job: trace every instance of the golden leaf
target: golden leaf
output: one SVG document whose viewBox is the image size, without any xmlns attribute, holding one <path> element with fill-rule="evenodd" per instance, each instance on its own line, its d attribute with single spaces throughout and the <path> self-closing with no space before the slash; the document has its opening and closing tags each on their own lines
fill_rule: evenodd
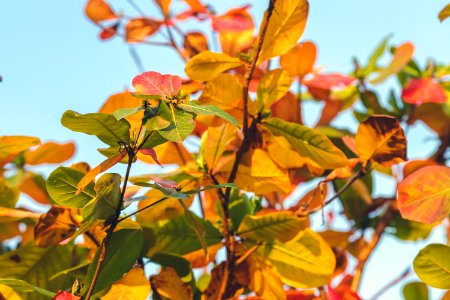
<svg viewBox="0 0 450 300">
<path fill-rule="evenodd" d="M 85 7 L 85 12 L 88 18 L 92 20 L 93 22 L 98 23 L 101 21 L 112 20 L 117 18 L 116 14 L 114 12 L 105 0 L 88 0 L 88 1 Z"/>
<path fill-rule="evenodd" d="M 235 58 L 223 53 L 217 53 L 209 51 L 205 51 L 195 56 L 188 62 L 186 66 L 185 71 L 188 77 L 194 80 L 201 81 L 207 81 L 211 80 L 221 73 L 227 70 L 241 66 L 242 62 L 237 58 Z"/>
<path fill-rule="evenodd" d="M 185 300 L 189 300 L 193 299 L 192 288 L 187 284 L 182 282 L 174 269 L 169 267 L 164 267 L 158 275 L 154 275 L 150 277 L 151 286 L 156 289 L 159 294 L 170 299 Z"/>
<path fill-rule="evenodd" d="M 146 277 L 143 269 L 139 267 L 134 267 L 123 277 L 112 285 L 109 291 L 105 295 L 100 298 L 103 300 L 115 300 L 119 299 L 124 300 L 143 300 L 147 299 L 151 289 L 150 284 Z"/>
<path fill-rule="evenodd" d="M 48 163 L 49 164 L 54 164 L 61 163 L 68 160 L 74 155 L 75 151 L 75 144 L 71 142 L 64 144 L 60 144 L 52 142 L 48 142 L 44 144 L 35 149 L 25 152 L 25 160 L 26 164 L 31 165 L 36 165 Z"/>
<path fill-rule="evenodd" d="M 280 60 L 280 64 L 283 69 L 293 76 L 298 76 L 302 77 L 307 74 L 312 72 L 314 64 L 316 60 L 317 49 L 314 43 L 309 41 L 298 44 L 281 56 Z"/>
</svg>

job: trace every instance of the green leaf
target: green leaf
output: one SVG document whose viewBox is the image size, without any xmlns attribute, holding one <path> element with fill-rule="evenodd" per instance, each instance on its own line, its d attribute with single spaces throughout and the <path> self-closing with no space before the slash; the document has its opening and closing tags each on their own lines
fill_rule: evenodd
<svg viewBox="0 0 450 300">
<path fill-rule="evenodd" d="M 149 137 L 147 138 L 146 139 L 144 143 L 140 148 L 140 149 L 144 149 L 153 148 L 166 142 L 167 142 L 167 139 L 161 136 L 158 132 L 159 131 L 153 131 L 149 133 Z"/>
<path fill-rule="evenodd" d="M 96 197 L 91 200 L 83 209 L 82 215 L 85 221 L 93 221 L 99 219 L 104 220 L 115 214 L 120 198 L 121 190 L 120 186 L 121 182 L 121 175 L 114 173 L 106 173 L 101 176 L 97 181 L 95 185 Z"/>
<path fill-rule="evenodd" d="M 18 199 L 19 199 L 20 191 L 17 187 L 11 186 L 8 183 L 5 179 L 0 177 L 0 205 L 1 207 L 14 208 L 16 204 Z"/>
<path fill-rule="evenodd" d="M 96 193 L 95 192 L 93 183 L 89 183 L 79 194 L 76 194 L 77 190 L 77 185 L 84 176 L 85 174 L 77 170 L 65 167 L 59 167 L 52 172 L 48 178 L 46 184 L 47 190 L 50 196 L 55 203 L 65 207 L 80 208 L 84 206 L 95 197 Z"/>
<path fill-rule="evenodd" d="M 297 217 L 293 212 L 287 211 L 280 211 L 259 216 L 247 215 L 245 216 L 240 225 L 237 234 L 243 237 L 251 239 L 256 241 L 271 242 L 278 240 L 282 242 L 287 242 L 293 238 L 302 230 L 308 226 L 308 221 L 304 218 Z"/>
<path fill-rule="evenodd" d="M 403 295 L 405 300 L 428 300 L 429 298 L 429 293 L 427 285 L 422 282 L 410 282 L 403 287 Z"/>
<path fill-rule="evenodd" d="M 232 199 L 230 203 L 229 202 L 229 207 L 231 222 L 232 220 L 233 229 L 237 231 L 242 221 L 245 217 L 246 215 L 253 214 L 255 210 L 255 203 L 249 199 L 247 195 L 243 194 L 240 198 L 236 199 Z"/>
<path fill-rule="evenodd" d="M 140 107 L 130 108 L 122 108 L 117 110 L 113 112 L 113 116 L 118 120 L 123 119 L 127 117 L 135 114 L 144 109 L 144 106 L 138 106 Z"/>
<path fill-rule="evenodd" d="M 430 244 L 421 250 L 414 260 L 413 266 L 416 273 L 420 279 L 428 285 L 436 288 L 445 289 L 450 289 L 450 247 L 442 244 Z"/>
<path fill-rule="evenodd" d="M 49 291 L 28 283 L 22 280 L 17 279 L 13 278 L 0 278 L 0 284 L 8 286 L 12 288 L 17 291 L 27 293 L 39 293 L 39 294 L 47 297 L 50 298 L 54 297 L 55 293 Z"/>
<path fill-rule="evenodd" d="M 138 186 L 145 187 L 150 187 L 156 189 L 160 191 L 166 196 L 171 198 L 182 199 L 186 199 L 190 197 L 186 194 L 187 193 L 177 191 L 176 189 L 172 188 L 167 188 L 162 186 L 157 183 L 136 182 L 135 182 L 134 184 Z"/>
<path fill-rule="evenodd" d="M 197 101 L 192 101 L 185 103 L 177 105 L 187 111 L 195 113 L 201 115 L 214 115 L 219 117 L 233 124 L 234 125 L 239 127 L 239 125 L 237 121 L 230 115 L 226 112 L 219 108 L 213 105 L 199 105 Z"/>
<path fill-rule="evenodd" d="M 132 92 L 131 95 L 137 98 L 139 98 L 145 100 L 157 100 L 161 99 L 161 95 L 150 95 L 135 93 Z"/>
<path fill-rule="evenodd" d="M 209 259 L 208 246 L 206 242 L 205 237 L 206 232 L 205 229 L 204 224 L 199 221 L 196 217 L 189 209 L 183 201 L 179 199 L 179 204 L 183 207 L 186 218 L 190 227 L 192 228 L 196 235 L 200 243 L 207 261 Z"/>
<path fill-rule="evenodd" d="M 74 131 L 96 136 L 105 143 L 112 146 L 116 146 L 121 143 L 129 144 L 130 140 L 130 125 L 125 119 L 117 120 L 112 114 L 98 113 L 80 114 L 74 111 L 68 110 L 63 115 L 61 121 L 62 125 Z"/>
<path fill-rule="evenodd" d="M 67 279 L 62 277 L 51 280 L 49 278 L 56 273 L 67 268 L 71 263 L 71 245 L 59 246 L 43 248 L 35 246 L 32 241 L 14 251 L 12 251 L 0 256 L 0 278 L 13 278 L 22 280 L 31 285 L 37 286 L 44 290 L 49 290 L 53 292 L 63 289 Z M 44 296 L 34 294 L 22 294 L 22 298 L 31 300 L 48 299 Z"/>
<path fill-rule="evenodd" d="M 186 137 L 190 135 L 195 128 L 196 124 L 194 117 L 191 113 L 186 112 L 180 109 L 176 109 L 172 104 L 166 105 L 165 103 L 161 103 L 158 115 L 166 120 L 171 122 L 170 126 L 162 130 L 158 131 L 161 136 L 170 141 L 177 142 L 182 142 Z"/>
<path fill-rule="evenodd" d="M 151 261 L 165 267 L 171 267 L 177 272 L 178 276 L 182 278 L 187 276 L 191 274 L 190 262 L 182 256 L 170 253 L 163 252 L 159 252 L 157 253 L 156 253 L 151 257 Z"/>
<path fill-rule="evenodd" d="M 140 254 L 143 242 L 143 237 L 142 230 L 138 229 L 130 229 L 122 229 L 114 232 L 108 244 L 100 273 L 93 291 L 94 294 L 110 286 L 132 268 Z M 95 256 L 90 266 L 85 280 L 85 284 L 82 290 L 82 294 L 85 295 L 89 288 L 96 269 L 101 250 L 101 246 L 97 251 Z"/>
<path fill-rule="evenodd" d="M 153 227 L 151 227 L 156 237 L 156 241 L 147 254 L 151 257 L 154 253 L 161 252 L 165 252 L 183 255 L 203 248 L 202 247 L 195 231 L 190 226 L 186 215 L 184 215 L 173 219 L 165 223 L 161 222 Z M 218 230 L 208 221 L 193 215 L 196 220 L 204 227 L 204 238 L 208 246 L 218 244 L 222 240 L 222 236 Z"/>
<path fill-rule="evenodd" d="M 393 227 L 395 230 L 394 235 L 398 238 L 402 240 L 409 241 L 416 241 L 427 238 L 433 229 L 433 225 L 421 223 L 413 221 L 406 220 L 401 217 L 400 214 L 396 214 L 389 227 Z"/>
<path fill-rule="evenodd" d="M 344 153 L 331 142 L 328 137 L 319 131 L 300 124 L 288 122 L 278 118 L 267 118 L 263 124 L 274 134 L 280 136 L 284 136 L 296 151 L 300 153 L 303 157 L 307 158 L 310 163 L 321 168 L 328 169 L 332 169 L 342 167 L 348 165 L 348 160 Z"/>
<path fill-rule="evenodd" d="M 275 268 L 283 283 L 298 288 L 312 288 L 324 285 L 329 281 L 335 267 L 335 256 L 332 250 L 326 242 L 316 233 L 307 228 L 289 242 L 283 243 L 277 242 L 267 243 L 258 248 L 257 253 L 264 259 L 270 261 Z"/>
<path fill-rule="evenodd" d="M 368 60 L 368 62 L 363 71 L 364 76 L 367 76 L 376 70 L 378 61 L 385 51 L 387 46 L 387 44 L 391 36 L 392 35 L 390 35 L 385 38 L 384 38 L 371 55 Z"/>
</svg>

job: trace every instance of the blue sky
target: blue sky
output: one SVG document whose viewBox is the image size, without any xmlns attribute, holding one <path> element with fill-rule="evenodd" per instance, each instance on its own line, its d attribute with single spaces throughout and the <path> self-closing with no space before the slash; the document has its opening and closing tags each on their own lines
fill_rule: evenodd
<svg viewBox="0 0 450 300">
<path fill-rule="evenodd" d="M 31 1 L 16 0 L 0 2 L 0 74 L 4 78 L 0 85 L 0 135 L 27 135 L 38 136 L 43 140 L 76 141 L 78 146 L 76 160 L 87 160 L 93 165 L 104 158 L 93 149 L 103 146 L 95 138 L 72 132 L 60 125 L 60 118 L 65 110 L 70 109 L 84 113 L 96 111 L 109 95 L 131 86 L 131 79 L 139 73 L 129 53 L 129 47 L 119 38 L 104 43 L 97 39 L 98 30 L 83 15 L 84 1 L 78 0 L 65 1 L 57 0 Z M 318 64 L 324 66 L 326 70 L 346 72 L 352 70 L 351 58 L 356 55 L 363 63 L 380 39 L 392 33 L 392 42 L 397 43 L 412 41 L 416 47 L 415 57 L 423 65 L 430 56 L 441 62 L 450 64 L 450 20 L 441 24 L 436 16 L 449 0 L 386 0 L 372 1 L 350 0 L 311 0 L 309 19 L 302 40 L 313 40 L 318 46 Z M 389 237 L 385 238 L 369 262 L 366 275 L 363 279 L 362 296 L 371 296 L 382 283 L 398 275 L 409 265 L 419 249 L 426 243 L 443 240 L 443 230 L 438 230 L 429 241 L 420 244 L 400 243 Z M 171 49 L 143 46 L 135 46 L 147 70 L 183 75 L 183 63 Z M 431 153 L 436 145 L 432 140 L 433 136 L 423 125 L 413 126 L 414 136 L 409 136 L 409 157 L 423 157 Z M 259 22 L 267 1 L 218 0 L 209 2 L 220 12 L 245 3 L 253 4 L 251 11 Z M 395 188 L 389 181 L 380 177 L 376 183 L 376 195 L 390 195 Z M 156 10 L 146 1 L 136 1 L 147 13 L 157 15 Z M 400 299 L 400 289 L 395 287 L 381 299 Z M 116 8 L 124 7 L 126 11 L 133 11 L 126 1 L 111 0 Z M 341 124 L 349 123 L 345 115 L 339 119 Z M 52 168 L 43 168 L 46 172 Z"/>
</svg>

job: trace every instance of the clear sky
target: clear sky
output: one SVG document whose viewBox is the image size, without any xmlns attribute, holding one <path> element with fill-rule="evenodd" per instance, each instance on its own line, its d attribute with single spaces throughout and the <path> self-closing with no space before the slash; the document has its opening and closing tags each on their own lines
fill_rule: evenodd
<svg viewBox="0 0 450 300">
<path fill-rule="evenodd" d="M 96 111 L 109 95 L 131 86 L 130 81 L 138 72 L 129 52 L 129 47 L 119 38 L 104 43 L 97 39 L 98 30 L 83 15 L 84 0 L 63 1 L 59 0 L 29 1 L 15 0 L 11 1 L 0 1 L 0 74 L 4 78 L 0 85 L 0 135 L 28 135 L 37 136 L 44 140 L 75 140 L 79 148 L 75 160 L 87 160 L 93 165 L 104 158 L 93 149 L 104 146 L 92 137 L 72 132 L 60 125 L 60 118 L 65 110 L 70 109 L 84 113 Z M 450 0 L 380 0 L 376 1 L 346 0 L 311 0 L 309 19 L 302 40 L 313 40 L 319 47 L 318 63 L 330 71 L 349 72 L 352 66 L 351 58 L 356 55 L 363 62 L 380 40 L 392 32 L 394 44 L 411 40 L 416 46 L 415 58 L 423 65 L 428 57 L 432 57 L 442 63 L 450 63 L 450 20 L 441 24 L 437 18 L 438 13 Z M 432 241 L 443 241 L 443 232 L 438 230 L 428 241 L 419 244 L 401 243 L 390 237 L 383 238 L 381 244 L 369 262 L 362 286 L 364 298 L 373 295 L 384 282 L 397 276 L 409 265 L 420 248 Z M 147 70 L 184 75 L 182 62 L 170 49 L 135 46 Z M 425 157 L 434 150 L 433 135 L 420 124 L 414 137 L 409 136 L 409 157 Z M 209 1 L 219 12 L 246 3 L 252 4 L 252 11 L 259 22 L 267 1 L 216 0 Z M 376 195 L 391 195 L 395 187 L 380 176 L 376 183 Z M 401 284 L 384 295 L 382 299 L 400 299 Z M 148 1 L 135 0 L 148 14 L 157 14 Z M 132 11 L 125 1 L 112 0 L 112 5 Z M 345 116 L 340 118 L 341 125 L 349 121 Z"/>
</svg>

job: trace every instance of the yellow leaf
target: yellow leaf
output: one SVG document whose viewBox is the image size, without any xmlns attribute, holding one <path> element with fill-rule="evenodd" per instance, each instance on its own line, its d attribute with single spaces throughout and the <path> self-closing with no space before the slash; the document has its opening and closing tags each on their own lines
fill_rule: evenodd
<svg viewBox="0 0 450 300">
<path fill-rule="evenodd" d="M 289 209 L 297 213 L 302 213 L 306 210 L 315 210 L 323 205 L 328 193 L 327 183 L 319 183 L 318 186 L 310 191 L 299 200 L 294 206 Z"/>
<path fill-rule="evenodd" d="M 15 155 L 33 146 L 40 144 L 40 140 L 38 138 L 26 136 L 0 136 L 0 162 L 12 155 Z"/>
<path fill-rule="evenodd" d="M 223 52 L 231 56 L 237 56 L 240 52 L 244 52 L 251 47 L 254 41 L 254 28 L 240 31 L 223 31 L 219 32 L 219 39 L 221 46 Z"/>
<path fill-rule="evenodd" d="M 201 81 L 207 81 L 211 80 L 221 73 L 225 71 L 242 65 L 242 62 L 238 58 L 234 58 L 222 53 L 217 53 L 209 51 L 205 51 L 195 56 L 188 62 L 186 66 L 185 71 L 188 77 L 194 80 Z"/>
<path fill-rule="evenodd" d="M 153 288 L 157 290 L 159 294 L 170 299 L 183 300 L 189 300 L 193 299 L 192 288 L 187 284 L 182 282 L 174 269 L 168 267 L 164 267 L 158 275 L 154 275 L 150 277 L 150 280 Z"/>
<path fill-rule="evenodd" d="M 298 44 L 281 56 L 280 60 L 280 64 L 283 69 L 293 76 L 298 76 L 302 77 L 307 74 L 312 72 L 314 64 L 316 60 L 317 49 L 314 43 L 309 41 Z"/>
<path fill-rule="evenodd" d="M 214 170 L 215 167 L 219 159 L 227 148 L 237 136 L 237 127 L 229 123 L 224 123 L 220 126 L 216 127 L 209 127 L 207 131 L 203 134 L 204 142 L 202 140 L 203 152 L 203 158 L 207 165 L 210 170 Z"/>
<path fill-rule="evenodd" d="M 0 207 L 0 222 L 11 222 L 20 220 L 28 218 L 34 219 L 38 219 L 40 216 L 40 214 L 28 211 L 10 208 L 8 208 Z"/>
<path fill-rule="evenodd" d="M 267 72 L 261 79 L 258 88 L 257 92 L 258 102 L 258 109 L 260 110 L 264 107 L 268 108 L 274 103 L 279 100 L 288 92 L 292 82 L 291 76 L 286 72 L 281 69 L 277 69 Z"/>
<path fill-rule="evenodd" d="M 370 159 L 384 166 L 391 166 L 406 160 L 406 138 L 398 120 L 394 117 L 381 115 L 375 115 L 368 118 L 368 119 L 360 124 L 355 138 L 356 142 L 357 152 L 361 160 L 365 165 Z"/>
<path fill-rule="evenodd" d="M 11 287 L 4 285 L 0 284 L 0 299 L 11 300 L 22 300 L 23 298 L 18 295 Z"/>
<path fill-rule="evenodd" d="M 450 3 L 444 7 L 440 12 L 438 16 L 440 21 L 442 22 L 447 18 L 450 16 Z"/>
<path fill-rule="evenodd" d="M 116 14 L 114 12 L 105 0 L 88 0 L 88 1 L 85 7 L 85 12 L 88 18 L 90 18 L 93 22 L 97 23 L 101 21 L 112 20 L 117 18 Z"/>
<path fill-rule="evenodd" d="M 49 211 L 40 217 L 34 229 L 36 246 L 45 247 L 56 245 L 72 236 L 80 225 L 81 220 L 80 211 L 77 209 L 52 206 Z"/>
<path fill-rule="evenodd" d="M 216 255 L 219 249 L 221 249 L 223 246 L 220 242 L 220 244 L 213 245 L 208 247 L 208 258 L 205 254 L 204 250 L 202 249 L 197 250 L 183 255 L 183 257 L 189 261 L 191 265 L 191 268 L 201 268 L 206 267 L 208 263 L 215 260 Z"/>
<path fill-rule="evenodd" d="M 203 105 L 208 104 L 215 105 L 227 111 L 232 109 L 241 108 L 243 107 L 242 100 L 243 88 L 237 77 L 227 74 L 220 74 L 215 78 L 207 83 L 205 88 L 200 98 L 199 99 L 199 103 Z"/>
<path fill-rule="evenodd" d="M 77 186 L 77 194 L 81 192 L 97 175 L 107 170 L 112 167 L 118 163 L 126 156 L 126 155 L 125 151 L 116 156 L 109 158 L 94 168 L 89 171 L 80 181 Z"/>
<path fill-rule="evenodd" d="M 267 142 L 267 150 L 269 155 L 276 163 L 285 168 L 299 168 L 305 165 L 306 160 L 297 152 L 293 149 L 289 142 L 282 136 L 273 136 L 273 135 L 264 140 Z"/>
<path fill-rule="evenodd" d="M 25 160 L 26 164 L 33 165 L 46 164 L 44 163 L 53 164 L 61 163 L 69 159 L 74 155 L 75 151 L 75 144 L 71 142 L 64 144 L 60 144 L 52 142 L 48 142 L 44 144 L 33 150 L 30 150 L 25 153 Z"/>
<path fill-rule="evenodd" d="M 284 54 L 295 45 L 303 33 L 306 23 L 308 15 L 309 5 L 307 0 L 285 0 L 283 1 L 276 1 L 274 7 L 271 18 L 270 18 L 265 36 L 258 59 L 259 62 Z"/>
<path fill-rule="evenodd" d="M 406 66 L 408 62 L 412 59 L 414 51 L 414 45 L 408 42 L 399 46 L 395 51 L 394 55 L 390 64 L 385 68 L 380 71 L 376 78 L 370 81 L 374 84 L 380 83 L 390 76 L 399 72 Z"/>
<path fill-rule="evenodd" d="M 130 270 L 126 275 L 112 285 L 108 293 L 101 297 L 102 300 L 143 300 L 147 299 L 151 289 L 149 282 L 145 276 L 144 270 L 139 267 L 135 267 Z"/>
</svg>

